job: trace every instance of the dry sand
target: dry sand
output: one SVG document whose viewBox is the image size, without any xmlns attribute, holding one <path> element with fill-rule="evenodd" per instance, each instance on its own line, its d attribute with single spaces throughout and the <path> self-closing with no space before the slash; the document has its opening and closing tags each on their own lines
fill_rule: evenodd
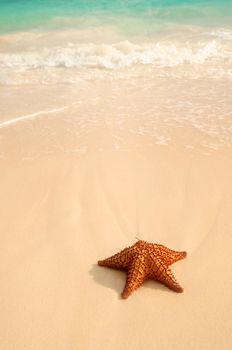
<svg viewBox="0 0 232 350">
<path fill-rule="evenodd" d="M 0 268 L 1 289 L 0 294 L 0 350 L 66 350 L 177 349 L 230 349 L 232 345 L 231 323 L 232 319 L 232 261 L 231 257 L 232 239 L 232 185 L 232 148 L 224 148 L 208 153 L 183 146 L 180 135 L 198 135 L 192 127 L 174 131 L 176 143 L 167 145 L 157 144 L 150 145 L 150 136 L 144 135 L 138 139 L 138 135 L 128 134 L 126 128 L 117 135 L 123 139 L 123 147 L 111 146 L 111 132 L 115 125 L 107 127 L 104 117 L 96 128 L 89 128 L 90 132 L 80 133 L 79 138 L 66 132 L 67 125 L 62 118 L 54 119 L 57 115 L 55 110 L 48 115 L 41 113 L 38 117 L 6 125 L 0 129 L 0 194 L 0 221 L 1 243 Z M 126 276 L 123 272 L 97 267 L 97 261 L 113 254 L 136 241 L 136 237 L 151 242 L 163 244 L 173 249 L 188 251 L 188 258 L 172 265 L 172 270 L 184 289 L 184 294 L 177 294 L 152 281 L 148 281 L 126 301 L 120 298 Z M 63 116 L 68 119 L 70 111 L 62 110 Z M 63 146 L 72 145 L 73 152 L 65 150 Z M 53 129 L 53 134 L 45 131 Z M 25 114 L 35 113 L 29 110 Z M 14 114 L 12 105 L 12 119 Z"/>
</svg>

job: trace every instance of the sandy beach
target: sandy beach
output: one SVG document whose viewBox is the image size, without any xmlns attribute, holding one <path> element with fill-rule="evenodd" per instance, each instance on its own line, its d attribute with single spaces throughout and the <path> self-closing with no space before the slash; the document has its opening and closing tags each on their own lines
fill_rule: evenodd
<svg viewBox="0 0 232 350">
<path fill-rule="evenodd" d="M 204 124 L 182 123 L 181 129 L 175 120 L 152 119 L 151 115 L 166 114 L 162 109 L 162 98 L 172 97 L 176 86 L 161 89 L 155 104 L 151 91 L 124 85 L 119 89 L 114 82 L 89 84 L 79 90 L 62 88 L 56 101 L 57 87 L 47 87 L 1 88 L 1 96 L 5 97 L 0 109 L 4 117 L 0 125 L 0 214 L 1 250 L 0 265 L 1 283 L 0 346 L 2 350 L 68 350 L 87 349 L 91 350 L 124 349 L 230 349 L 232 342 L 231 328 L 232 230 L 231 212 L 232 208 L 232 151 L 228 125 L 223 118 L 219 124 L 210 122 L 215 134 L 204 132 Z M 187 251 L 187 258 L 173 265 L 172 270 L 185 291 L 179 295 L 152 281 L 148 281 L 125 302 L 120 295 L 125 283 L 126 273 L 99 267 L 96 261 L 107 257 L 134 243 L 139 239 L 162 244 L 174 249 Z M 156 109 L 156 113 L 140 116 L 152 106 Z"/>
<path fill-rule="evenodd" d="M 0 302 L 0 350 L 232 350 L 232 218 L 232 24 L 232 3 L 228 0 L 97 0 L 0 0 Z M 147 281 L 126 300 L 121 297 L 127 277 L 125 272 L 98 266 L 98 261 L 105 259 L 136 243 L 139 240 L 164 245 L 173 250 L 187 252 L 187 257 L 171 265 L 171 270 L 181 287 L 175 284 L 176 290 L 184 293 L 176 293 L 154 280 Z M 166 270 L 159 261 L 156 273 Z"/>
</svg>

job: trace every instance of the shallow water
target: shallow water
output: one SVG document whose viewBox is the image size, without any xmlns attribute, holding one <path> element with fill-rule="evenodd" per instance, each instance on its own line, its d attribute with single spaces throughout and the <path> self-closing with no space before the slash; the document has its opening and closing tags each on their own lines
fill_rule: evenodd
<svg viewBox="0 0 232 350">
<path fill-rule="evenodd" d="M 45 111 L 56 111 L 65 107 L 62 115 L 67 116 L 67 107 L 73 124 L 78 128 L 80 118 L 85 125 L 84 130 L 91 129 L 92 124 L 102 126 L 102 119 L 114 128 L 113 135 L 121 132 L 120 125 L 125 124 L 124 130 L 139 137 L 146 136 L 152 139 L 151 143 L 163 146 L 175 143 L 176 133 L 172 134 L 172 128 L 194 128 L 197 132 L 193 141 L 183 136 L 183 145 L 190 149 L 199 147 L 210 151 L 232 146 L 232 104 L 231 100 L 232 68 L 232 25 L 230 20 L 232 8 L 232 1 L 138 1 L 134 0 L 124 1 L 6 1 L 0 0 L 0 67 L 1 127 L 9 127 L 20 121 L 26 124 L 28 115 L 33 124 Z M 117 143 L 117 149 L 123 149 L 123 141 Z M 25 94 L 31 91 L 29 100 Z M 17 107 L 11 102 L 13 97 Z M 66 146 L 69 150 L 76 146 Z M 70 125 L 69 117 L 66 125 Z M 73 107 L 77 103 L 79 108 Z M 48 120 L 46 112 L 44 118 Z"/>
<path fill-rule="evenodd" d="M 3 32 L 25 30 L 34 30 L 44 28 L 56 29 L 73 27 L 77 28 L 101 25 L 107 25 L 112 24 L 128 32 L 151 32 L 156 29 L 169 23 L 175 23 L 202 25 L 222 25 L 231 24 L 232 5 L 230 0 L 196 0 L 194 1 L 186 0 L 100 0 L 96 1 L 92 0 L 55 0 L 1 0 L 0 5 L 1 10 L 0 15 L 0 30 Z"/>
<path fill-rule="evenodd" d="M 48 83 L 51 77 L 60 72 L 53 68 L 66 68 L 66 76 L 85 78 L 98 78 L 108 74 L 117 78 L 118 73 L 114 74 L 115 69 L 120 75 L 122 69 L 132 67 L 131 74 L 136 74 L 135 69 L 140 70 L 145 67 L 151 70 L 167 67 L 183 67 L 183 72 L 191 77 L 198 76 L 201 69 L 203 75 L 208 75 L 216 78 L 220 77 L 231 78 L 232 72 L 232 5 L 231 1 L 189 1 L 179 0 L 173 1 L 150 0 L 140 1 L 136 0 L 122 1 L 94 1 L 72 0 L 66 1 L 58 0 L 11 1 L 0 0 L 0 84 L 15 84 L 27 83 L 28 73 L 40 70 L 42 83 L 46 74 Z M 58 74 L 56 82 L 61 82 L 62 77 Z M 71 70 L 78 69 L 78 73 Z"/>
</svg>

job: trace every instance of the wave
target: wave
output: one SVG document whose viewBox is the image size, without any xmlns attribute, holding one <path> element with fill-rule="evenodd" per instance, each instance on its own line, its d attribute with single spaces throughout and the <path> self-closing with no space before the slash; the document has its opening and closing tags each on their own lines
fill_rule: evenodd
<svg viewBox="0 0 232 350">
<path fill-rule="evenodd" d="M 33 69 L 54 67 L 77 68 L 92 68 L 117 69 L 128 67 L 135 65 L 153 65 L 159 67 L 172 67 L 179 66 L 183 64 L 202 64 L 212 60 L 231 59 L 231 49 L 224 47 L 221 43 L 216 40 L 211 40 L 207 42 L 200 42 L 196 44 L 184 43 L 159 42 L 151 44 L 135 44 L 128 41 L 124 41 L 114 44 L 74 44 L 70 43 L 63 47 L 61 46 L 40 49 L 29 50 L 18 52 L 8 52 L 0 53 L 0 68 Z"/>
<path fill-rule="evenodd" d="M 18 116 L 12 119 L 1 122 L 0 123 L 0 129 L 10 126 L 13 124 L 14 124 L 27 120 L 32 119 L 39 116 L 44 115 L 55 113 L 62 111 L 63 111 L 69 107 L 67 106 L 62 106 L 64 107 L 55 108 L 48 110 L 44 110 L 26 115 Z"/>
<path fill-rule="evenodd" d="M 232 39 L 232 31 L 230 30 L 219 30 L 221 29 L 209 32 L 204 33 L 207 34 L 211 36 L 217 37 L 223 40 L 227 40 L 231 41 Z"/>
</svg>

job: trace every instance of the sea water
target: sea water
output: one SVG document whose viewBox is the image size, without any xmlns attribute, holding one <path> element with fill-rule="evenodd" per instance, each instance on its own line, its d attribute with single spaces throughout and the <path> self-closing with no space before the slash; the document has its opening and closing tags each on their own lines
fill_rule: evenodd
<svg viewBox="0 0 232 350">
<path fill-rule="evenodd" d="M 79 88 L 83 82 L 103 82 L 106 91 L 110 89 L 109 82 L 115 82 L 117 88 L 109 95 L 115 99 L 115 119 L 119 118 L 119 113 L 126 115 L 139 115 L 147 126 L 138 126 L 137 134 L 149 133 L 154 136 L 156 125 L 154 119 L 159 115 L 161 120 L 172 127 L 175 123 L 178 127 L 189 124 L 198 130 L 209 132 L 211 136 L 220 134 L 220 142 L 214 140 L 211 144 L 231 144 L 232 129 L 231 100 L 232 68 L 232 0 L 0 0 L 0 87 L 17 87 L 22 91 L 27 86 L 33 87 L 68 84 L 70 90 Z M 122 84 L 130 99 L 131 108 L 119 93 Z M 136 103 L 141 96 L 145 96 L 139 107 Z M 34 115 L 37 111 L 32 110 L 27 115 Z M 93 106 L 93 114 L 98 112 Z M 59 107 L 53 105 L 52 110 Z M 154 95 L 157 101 L 154 105 Z M 105 99 L 101 104 L 107 104 Z"/>
<path fill-rule="evenodd" d="M 0 28 L 1 32 L 19 31 L 42 29 L 47 28 L 54 29 L 72 27 L 78 28 L 84 26 L 113 24 L 126 30 L 145 33 L 143 32 L 155 30 L 156 26 L 163 25 L 170 23 L 176 23 L 209 26 L 220 26 L 231 25 L 232 8 L 232 4 L 231 0 L 65 0 L 0 0 Z M 127 19 L 130 22 L 126 24 L 122 22 Z"/>
<path fill-rule="evenodd" d="M 221 65 L 218 74 L 227 73 L 231 76 L 232 10 L 232 0 L 122 0 L 0 0 L 0 31 L 1 39 L 0 69 L 12 67 L 23 68 L 35 68 L 63 66 L 67 68 L 78 67 L 114 69 L 138 65 L 148 65 L 156 67 L 169 67 L 182 65 L 186 63 L 200 65 L 211 61 L 214 66 Z"/>
</svg>

